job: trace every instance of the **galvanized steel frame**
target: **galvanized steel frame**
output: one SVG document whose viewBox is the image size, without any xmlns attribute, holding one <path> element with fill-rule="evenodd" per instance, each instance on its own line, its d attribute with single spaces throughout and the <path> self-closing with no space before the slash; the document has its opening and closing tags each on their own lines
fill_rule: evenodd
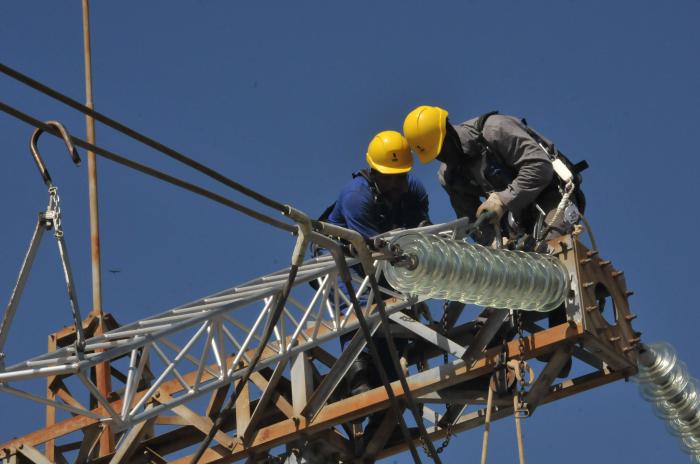
<svg viewBox="0 0 700 464">
<path fill-rule="evenodd" d="M 87 340 L 84 356 L 70 346 L 11 366 L 0 373 L 0 390 L 77 414 L 74 418 L 4 444 L 6 459 L 20 454 L 19 445 L 33 446 L 78 430 L 93 431 L 96 424 L 107 424 L 123 434 L 115 453 L 108 462 L 122 462 L 148 441 L 143 441 L 144 424 L 189 424 L 201 433 L 211 425 L 210 413 L 219 407 L 229 385 L 239 379 L 259 339 L 258 332 L 286 278 L 286 269 L 269 275 L 195 301 Z M 335 264 L 330 257 L 319 257 L 303 263 L 295 289 L 314 280 L 320 286 L 304 298 L 294 293 L 288 302 L 283 323 L 278 324 L 275 340 L 270 342 L 251 382 L 262 391 L 257 401 L 247 392 L 237 401 L 235 436 L 228 435 L 231 425 L 217 434 L 217 443 L 207 450 L 203 462 L 228 462 L 263 452 L 271 447 L 326 431 L 355 417 L 388 407 L 382 388 L 331 404 L 328 399 L 359 350 L 336 359 L 324 351 L 321 345 L 357 328 L 354 316 L 341 316 Z M 572 326 L 537 331 L 526 340 L 525 358 L 544 353 L 557 353 L 528 398 L 534 406 L 578 392 L 634 373 L 633 353 L 627 348 L 635 340 L 602 339 L 583 310 L 574 331 Z M 504 320 L 501 310 L 489 315 L 485 325 L 489 334 L 477 334 L 466 344 L 436 331 L 399 312 L 421 300 L 385 289 L 388 313 L 393 321 L 429 344 L 440 355 L 444 350 L 459 360 L 408 377 L 412 395 L 430 395 L 492 370 L 494 350 L 483 351 L 494 330 Z M 85 388 L 100 403 L 96 409 L 39 397 L 12 385 L 23 379 L 76 374 Z M 101 396 L 87 374 L 98 363 L 123 357 L 129 358 L 126 387 L 118 400 Z M 586 362 L 600 366 L 594 380 L 551 386 L 552 374 L 570 354 L 582 356 Z M 148 389 L 137 388 L 150 357 L 159 356 L 162 366 Z M 574 283 L 586 282 L 585 263 L 568 255 L 561 257 L 575 274 Z M 320 355 L 329 367 L 326 390 L 319 388 L 318 373 L 309 360 Z M 479 425 L 479 414 L 454 415 L 454 430 Z M 185 405 L 204 394 L 211 394 L 209 408 L 200 415 Z M 433 426 L 429 430 L 431 438 L 439 438 L 445 431 L 439 413 L 424 416 Z M 374 439 L 369 449 L 379 458 L 406 449 L 386 446 Z M 244 307 L 254 305 L 259 311 L 252 326 L 236 317 Z M 570 237 L 556 254 L 575 249 L 578 256 L 587 250 Z M 363 309 L 376 331 L 378 317 L 370 304 Z M 195 370 L 184 375 L 178 368 L 185 359 Z M 287 363 L 292 363 L 292 382 L 282 375 Z M 582 307 L 583 287 L 575 289 L 578 308 Z M 333 435 L 339 447 L 350 447 L 346 439 Z M 456 224 L 433 227 L 432 231 L 450 231 Z M 187 341 L 175 343 L 172 337 L 187 332 Z M 391 387 L 399 398 L 403 393 L 396 381 Z M 495 419 L 513 413 L 500 407 Z M 367 286 L 366 279 L 358 281 L 358 294 Z M 190 352 L 198 341 L 204 344 L 198 353 Z M 422 383 L 432 371 L 437 376 L 426 385 Z M 293 425 L 294 431 L 282 432 L 287 422 Z M 163 347 L 177 352 L 173 360 Z M 285 387 L 292 390 L 291 398 L 284 395 Z M 139 460 L 133 462 L 162 462 L 157 459 Z M 605 331 L 620 331 L 609 324 Z M 617 296 L 627 289 L 614 289 Z M 337 298 L 327 298 L 333 289 Z M 610 360 L 619 362 L 611 370 Z M 270 401 L 274 408 L 262 408 Z M 347 259 L 352 266 L 357 260 Z M 154 451 L 146 447 L 150 457 Z"/>
</svg>

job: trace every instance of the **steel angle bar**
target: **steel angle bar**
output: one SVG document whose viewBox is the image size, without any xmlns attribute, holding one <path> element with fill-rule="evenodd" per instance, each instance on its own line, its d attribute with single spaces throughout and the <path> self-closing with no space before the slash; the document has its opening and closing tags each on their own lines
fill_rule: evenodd
<svg viewBox="0 0 700 464">
<path fill-rule="evenodd" d="M 175 309 L 186 309 L 204 303 L 204 300 L 227 296 L 235 295 L 237 289 L 243 289 L 253 285 L 264 283 L 265 276 L 264 276 L 234 287 L 224 290 L 208 296 L 180 306 Z M 313 270 L 315 275 L 317 273 L 319 277 L 329 273 L 336 268 L 331 258 L 329 258 L 324 260 L 324 262 L 318 263 L 316 259 L 308 261 L 300 267 L 300 272 L 306 273 L 307 270 Z M 287 275 L 289 271 L 289 268 L 285 269 L 268 275 L 268 276 Z M 295 282 L 295 287 L 301 283 Z M 355 260 L 349 260 L 351 263 Z"/>
<path fill-rule="evenodd" d="M 225 314 L 221 316 L 226 320 L 226 321 L 240 330 L 244 333 L 247 334 L 253 333 L 252 337 L 262 343 L 262 337 L 257 334 L 253 332 L 252 328 L 242 323 L 231 316 Z"/>
<path fill-rule="evenodd" d="M 37 378 L 42 378 L 50 376 L 76 374 L 80 369 L 77 363 L 75 364 L 66 364 L 57 366 L 29 369 L 20 369 L 9 372 L 0 373 L 0 385 L 4 382 Z"/>
<path fill-rule="evenodd" d="M 95 419 L 100 420 L 108 418 L 90 410 L 77 408 L 62 402 L 55 401 L 20 390 L 3 383 L 0 383 L 0 391 L 25 399 L 29 400 L 49 406 L 58 408 L 74 414 L 85 416 Z"/>
<path fill-rule="evenodd" d="M 149 410 L 134 414 L 134 411 L 138 408 L 133 408 L 130 423 L 134 423 L 154 417 L 163 412 L 172 409 L 172 407 L 183 404 L 197 397 L 208 393 L 224 385 L 235 381 L 241 377 L 245 371 L 245 367 L 230 373 L 226 383 L 219 379 L 215 379 L 203 385 L 197 390 L 191 390 L 176 398 L 171 401 L 165 401 Z M 325 335 L 320 336 L 312 343 L 300 344 L 288 350 L 284 355 L 276 354 L 260 360 L 256 367 L 256 371 L 269 367 L 271 367 L 282 360 L 288 360 L 300 353 L 318 345 L 326 341 L 337 338 L 339 332 L 330 332 Z M 411 302 L 403 301 L 387 306 L 386 313 L 392 313 L 410 306 Z M 379 316 L 377 313 L 367 317 L 367 322 L 373 324 L 378 324 Z M 357 329 L 357 322 L 353 322 L 353 325 L 345 332 Z"/>
<path fill-rule="evenodd" d="M 427 341 L 438 347 L 442 350 L 460 358 L 464 355 L 466 349 L 457 343 L 451 340 L 445 336 L 428 327 L 422 323 L 403 313 L 393 313 L 389 318 L 395 323 L 400 325 Z"/>
<path fill-rule="evenodd" d="M 182 349 L 182 347 L 176 344 L 168 339 L 164 337 L 158 340 L 158 341 L 176 353 L 179 353 Z M 196 367 L 200 366 L 198 359 L 188 353 L 183 357 L 192 363 Z M 214 377 L 217 377 L 214 371 L 205 366 L 204 368 L 208 373 Z M 147 347 L 150 345 L 146 345 L 146 349 Z"/>
<path fill-rule="evenodd" d="M 146 365 L 148 361 L 150 349 L 150 345 L 146 345 L 142 350 L 133 350 L 130 359 L 129 371 L 128 374 L 123 397 L 123 405 L 121 415 L 122 420 L 126 420 L 134 398 L 142 377 Z"/>
<path fill-rule="evenodd" d="M 265 308 L 260 313 L 253 326 L 244 340 L 243 345 L 241 349 L 234 359 L 227 375 L 230 377 L 238 364 L 239 364 L 241 358 L 247 349 L 250 343 L 252 338 L 266 315 L 269 317 L 269 312 L 274 304 L 275 298 L 270 298 L 266 303 Z M 258 340 L 263 343 L 262 337 L 257 336 Z"/>
<path fill-rule="evenodd" d="M 114 409 L 107 398 L 98 390 L 96 385 L 81 372 L 80 371 L 77 375 L 81 381 L 97 401 L 106 411 L 117 427 L 122 428 L 124 424 L 119 415 Z"/>
<path fill-rule="evenodd" d="M 210 332 L 215 332 L 211 340 L 208 342 L 217 365 L 220 371 L 220 375 L 222 376 L 222 380 L 226 380 L 227 367 L 225 366 L 224 353 L 224 347 L 223 343 L 224 341 L 222 328 L 222 324 L 220 321 L 214 320 Z"/>
<path fill-rule="evenodd" d="M 168 364 L 166 368 L 152 385 L 133 409 L 132 413 L 140 408 L 156 391 L 160 386 L 164 380 L 170 373 L 175 368 L 175 364 L 186 354 L 203 333 L 208 325 L 205 322 L 195 334 L 187 343 L 180 352 L 174 359 L 172 363 Z M 158 352 L 159 350 L 154 342 L 153 346 Z M 184 388 L 189 389 L 189 386 Z M 181 382 L 183 380 L 177 379 Z"/>
<path fill-rule="evenodd" d="M 334 365 L 313 393 L 302 413 L 306 417 L 313 418 L 327 402 L 330 397 L 340 382 L 346 375 L 352 364 L 366 346 L 367 342 L 363 334 L 357 331 L 349 344 L 345 346 L 340 356 Z M 381 322 L 379 318 L 375 318 L 368 324 L 370 335 L 374 335 Z"/>
<path fill-rule="evenodd" d="M 55 226 L 57 232 L 55 235 L 58 247 L 65 281 L 76 332 L 77 344 L 82 350 L 85 344 L 85 338 L 82 326 L 82 319 L 77 298 L 77 293 L 75 289 L 71 266 L 69 260 L 67 246 L 64 239 L 60 226 Z"/>
<path fill-rule="evenodd" d="M 22 263 L 16 283 L 11 294 L 9 302 L 3 315 L 3 319 L 0 325 L 0 367 L 3 365 L 4 357 L 3 349 L 18 305 L 25 286 L 45 229 L 45 222 L 40 214 L 38 219 L 26 254 Z"/>
<path fill-rule="evenodd" d="M 18 453 L 24 456 L 27 460 L 33 464 L 53 464 L 40 452 L 35 448 L 31 446 L 27 445 L 23 445 L 18 449 Z"/>
<path fill-rule="evenodd" d="M 185 380 L 178 370 L 176 366 L 177 360 L 171 361 L 165 354 L 155 341 L 152 345 L 154 350 L 158 355 L 164 364 L 167 366 L 166 371 L 169 369 L 171 370 L 167 373 L 172 373 L 181 385 L 185 391 L 191 388 Z M 168 375 L 164 373 L 163 375 Z"/>
<path fill-rule="evenodd" d="M 135 390 L 135 383 L 138 384 L 138 379 L 135 379 L 137 368 L 138 349 L 131 352 L 127 374 L 127 379 L 125 383 L 123 407 L 120 416 L 122 420 L 125 420 L 128 412 L 129 406 Z"/>
<path fill-rule="evenodd" d="M 217 310 L 207 314 L 201 314 L 159 330 L 154 333 L 145 333 L 137 332 L 143 336 L 133 338 L 123 343 L 116 346 L 111 346 L 108 350 L 98 353 L 86 353 L 83 360 L 78 363 L 81 368 L 93 365 L 116 358 L 128 353 L 133 349 L 137 348 L 147 343 L 183 330 L 195 325 L 204 323 L 216 315 L 232 310 L 246 303 L 242 302 L 237 302 L 227 306 L 218 307 Z M 111 331 L 103 335 L 97 337 L 93 337 L 86 346 L 90 352 L 98 343 L 108 341 L 107 337 L 116 331 Z M 5 372 L 0 372 L 0 379 L 11 379 L 13 375 L 12 371 L 19 370 L 26 366 L 26 362 L 5 369 Z M 65 347 L 53 352 L 52 356 L 57 358 L 74 355 L 74 350 L 70 347 Z M 121 329 L 128 329 L 136 324 L 131 324 Z M 265 297 L 264 293 L 260 293 L 259 297 Z"/>
<path fill-rule="evenodd" d="M 449 222 L 410 229 L 399 229 L 380 234 L 375 237 L 380 238 L 388 238 L 409 232 L 419 232 L 435 234 L 446 232 L 454 232 L 466 229 L 470 222 L 468 217 L 463 217 Z"/>
<path fill-rule="evenodd" d="M 242 350 L 242 346 L 235 337 L 226 326 L 222 324 L 222 329 L 225 335 L 234 346 L 238 352 Z M 250 358 L 244 353 L 242 356 L 245 362 L 249 364 L 250 362 Z"/>
</svg>

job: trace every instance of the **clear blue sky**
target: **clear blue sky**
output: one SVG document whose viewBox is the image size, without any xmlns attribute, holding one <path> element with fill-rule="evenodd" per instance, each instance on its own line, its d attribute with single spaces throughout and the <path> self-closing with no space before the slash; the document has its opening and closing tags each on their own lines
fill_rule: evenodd
<svg viewBox="0 0 700 464">
<path fill-rule="evenodd" d="M 698 60 L 700 1 L 534 1 L 239 2 L 203 1 L 94 2 L 92 9 L 95 108 L 279 200 L 315 215 L 331 202 L 352 171 L 363 167 L 366 146 L 376 131 L 400 128 L 405 113 L 420 103 L 444 106 L 455 123 L 493 109 L 523 117 L 575 160 L 586 158 L 591 165 L 584 182 L 590 217 L 602 254 L 626 272 L 644 341 L 671 341 L 694 373 L 699 376 L 697 289 L 697 192 L 700 64 Z M 104 269 L 121 269 L 119 274 L 104 273 L 104 307 L 121 322 L 129 322 L 285 266 L 293 244 L 289 236 L 216 205 L 102 160 L 99 167 Z M 542 408 L 524 424 L 526 455 L 534 463 L 687 462 L 674 440 L 629 383 L 620 382 Z M 0 60 L 82 101 L 84 95 L 80 1 L 25 0 L 0 2 Z M 27 150 L 31 128 L 0 114 L 0 190 L 3 208 L 0 232 L 0 300 L 9 296 L 38 211 L 45 207 L 46 193 Z M 48 238 L 37 259 L 7 352 L 15 360 L 46 351 L 46 335 L 70 321 L 55 245 Z M 41 147 L 63 199 L 64 223 L 84 312 L 90 307 L 86 171 L 71 166 L 57 141 L 44 140 Z M 58 119 L 77 135 L 84 135 L 84 119 L 78 114 L 0 75 L 0 99 L 43 119 Z M 42 426 L 44 408 L 3 395 L 0 399 L 0 442 Z M 161 159 L 157 154 L 98 125 L 97 143 L 222 191 L 207 180 Z M 514 463 L 516 451 L 512 420 L 503 420 L 493 428 L 490 463 Z M 431 216 L 436 223 L 454 218 L 446 197 L 436 182 L 433 164 L 415 168 L 431 195 Z M 457 437 L 446 451 L 444 463 L 477 461 L 482 435 L 476 430 Z M 408 455 L 394 461 L 410 462 Z"/>
</svg>

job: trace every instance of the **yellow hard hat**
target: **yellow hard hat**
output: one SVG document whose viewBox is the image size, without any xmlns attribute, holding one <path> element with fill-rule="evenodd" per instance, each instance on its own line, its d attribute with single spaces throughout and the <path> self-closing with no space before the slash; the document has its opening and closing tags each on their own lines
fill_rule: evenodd
<svg viewBox="0 0 700 464">
<path fill-rule="evenodd" d="M 427 106 L 423 105 L 416 108 L 405 117 L 403 128 L 404 134 L 410 146 L 418 156 L 421 163 L 427 163 L 435 159 L 440 152 L 446 135 L 446 128 L 448 112 L 442 108 L 434 106 Z"/>
<path fill-rule="evenodd" d="M 411 170 L 412 166 L 412 156 L 407 141 L 399 132 L 393 131 L 382 131 L 375 136 L 369 144 L 366 156 L 367 161 L 370 167 L 383 174 L 398 174 L 405 173 Z"/>
</svg>

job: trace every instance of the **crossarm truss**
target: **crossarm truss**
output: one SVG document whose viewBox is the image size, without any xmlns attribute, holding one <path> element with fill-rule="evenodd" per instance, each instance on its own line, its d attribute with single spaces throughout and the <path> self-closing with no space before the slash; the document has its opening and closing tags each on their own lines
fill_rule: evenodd
<svg viewBox="0 0 700 464">
<path fill-rule="evenodd" d="M 60 438 L 78 440 L 56 446 L 56 456 L 47 462 L 140 462 L 171 462 L 162 457 L 196 444 L 211 428 L 213 419 L 231 390 L 240 380 L 256 348 L 260 346 L 262 329 L 283 286 L 286 269 L 88 339 L 83 353 L 71 345 L 9 367 L 0 372 L 0 391 L 42 403 L 72 416 L 46 428 L 0 445 L 0 457 L 36 455 L 33 448 Z M 241 396 L 236 401 L 235 414 L 220 429 L 200 462 L 232 462 L 240 459 L 261 460 L 272 448 L 311 439 L 323 442 L 331 456 L 380 458 L 405 450 L 407 445 L 395 446 L 387 441 L 395 424 L 387 413 L 376 435 L 356 442 L 351 421 L 389 408 L 387 393 L 381 386 L 350 398 L 338 388 L 350 365 L 365 345 L 353 341 L 338 355 L 337 338 L 357 329 L 357 321 L 346 308 L 350 303 L 338 287 L 336 262 L 326 255 L 304 262 L 274 333 Z M 380 287 L 396 336 L 413 339 L 414 350 L 403 353 L 412 372 L 407 378 L 410 391 L 424 406 L 423 415 L 431 440 L 479 425 L 483 420 L 483 409 L 464 411 L 482 403 L 484 394 L 472 380 L 488 375 L 497 366 L 503 347 L 487 348 L 504 318 L 501 310 L 487 310 L 477 319 L 444 331 L 440 326 L 418 323 L 416 312 L 406 311 L 421 300 Z M 573 316 L 568 323 L 544 331 L 533 322 L 527 329 L 530 336 L 509 342 L 508 357 L 529 359 L 546 353 L 552 357 L 524 398 L 531 411 L 542 404 L 625 377 L 635 371 L 629 350 L 617 350 L 585 316 L 582 321 Z M 122 370 L 123 387 L 107 397 L 99 395 L 89 370 L 105 360 Z M 594 373 L 553 386 L 554 376 L 572 355 L 595 367 Z M 93 449 L 104 423 L 118 434 L 116 453 L 98 458 Z M 52 398 L 40 397 L 22 386 L 36 379 L 48 379 L 55 393 Z M 580 272 L 577 255 L 559 253 L 578 281 L 586 281 L 588 275 Z M 363 310 L 371 330 L 378 334 L 379 318 L 370 302 Z M 358 296 L 368 290 L 367 278 L 354 277 Z M 513 414 L 507 403 L 494 410 L 493 419 Z M 432 226 L 431 231 L 453 233 L 454 225 Z M 446 354 L 453 360 L 436 365 L 427 361 Z M 391 386 L 398 399 L 406 395 L 397 380 Z M 441 414 L 427 406 L 432 403 L 450 406 Z M 81 402 L 79 388 L 92 400 Z M 584 294 L 577 307 L 586 307 Z M 571 250 L 571 241 L 561 250 Z M 358 261 L 347 257 L 350 266 Z"/>
</svg>

